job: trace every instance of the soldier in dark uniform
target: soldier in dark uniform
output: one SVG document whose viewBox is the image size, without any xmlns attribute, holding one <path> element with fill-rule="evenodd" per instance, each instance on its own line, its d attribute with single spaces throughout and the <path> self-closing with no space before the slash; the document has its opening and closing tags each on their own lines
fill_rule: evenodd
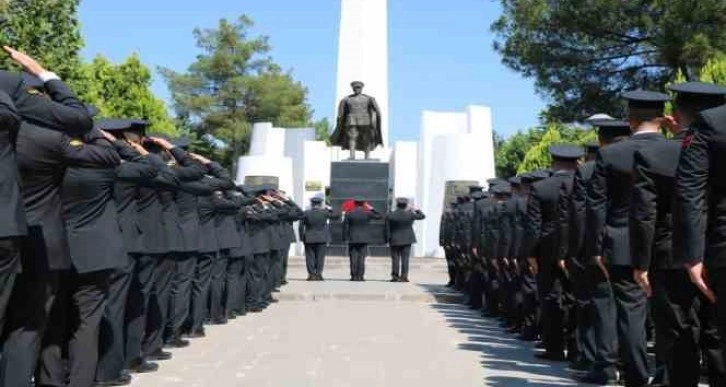
<svg viewBox="0 0 726 387">
<path fill-rule="evenodd" d="M 443 248 L 447 265 L 447 269 L 449 277 L 449 280 L 445 287 L 453 287 L 456 276 L 455 255 L 453 244 L 453 214 L 458 203 L 455 200 L 450 202 L 448 207 L 444 209 L 440 220 L 439 239 L 439 245 Z"/>
<path fill-rule="evenodd" d="M 675 104 L 676 122 L 667 117 L 666 125 L 675 136 L 670 140 L 663 139 L 651 147 L 636 151 L 634 159 L 635 181 L 633 190 L 631 220 L 631 236 L 635 279 L 653 299 L 653 315 L 656 331 L 656 348 L 667 369 L 667 381 L 673 386 L 697 386 L 700 378 L 700 355 L 702 346 L 708 371 L 710 385 L 726 385 L 723 354 L 715 328 L 715 309 L 705 297 L 699 297 L 699 290 L 690 280 L 682 261 L 678 256 L 681 252 L 680 248 L 674 248 L 673 240 L 680 241 L 672 228 L 672 213 L 675 203 L 674 182 L 683 142 L 692 126 L 697 130 L 700 123 L 697 112 L 722 105 L 725 101 L 726 88 L 712 84 L 696 82 L 671 85 L 670 90 L 677 93 Z"/>
<path fill-rule="evenodd" d="M 242 204 L 239 200 L 235 200 L 235 191 L 231 189 L 213 196 L 217 244 L 219 249 L 213 261 L 212 266 L 209 305 L 209 316 L 213 325 L 227 324 L 224 293 L 226 285 L 232 285 L 232 278 L 237 275 L 235 267 L 238 267 L 238 260 L 231 256 L 231 250 L 240 248 L 242 242 L 237 228 L 236 215 L 241 209 Z"/>
<path fill-rule="evenodd" d="M 113 147 L 104 147 L 86 144 L 81 140 L 33 124 L 23 123 L 17 139 L 17 160 L 23 187 L 22 193 L 29 226 L 29 235 L 24 244 L 22 254 L 23 274 L 19 276 L 14 293 L 16 297 L 11 303 L 3 356 L 1 365 L 2 385 L 8 386 L 27 385 L 33 372 L 50 312 L 48 308 L 53 305 L 69 272 L 74 264 L 79 265 L 76 269 L 93 269 L 93 263 L 83 262 L 79 254 L 75 255 L 76 261 L 72 261 L 62 212 L 61 185 L 67 166 L 113 168 L 119 164 L 119 156 Z M 87 369 L 79 370 L 77 362 L 74 377 L 78 377 Z M 103 294 L 96 300 L 102 303 Z M 74 346 L 74 353 L 78 353 L 78 347 Z M 77 252 L 81 250 L 74 242 Z"/>
<path fill-rule="evenodd" d="M 359 197 L 355 199 L 355 208 L 344 215 L 343 230 L 344 240 L 348 241 L 348 246 L 350 259 L 351 281 L 364 281 L 365 269 L 365 259 L 367 255 L 368 245 L 371 239 L 370 232 L 370 221 L 374 219 L 380 219 L 381 215 L 376 212 L 374 208 L 369 208 L 364 199 Z"/>
<path fill-rule="evenodd" d="M 138 235 L 136 195 L 140 183 L 148 182 L 157 175 L 158 169 L 147 160 L 148 152 L 140 144 L 127 140 L 124 136 L 124 132 L 135 130 L 142 133 L 146 122 L 141 120 L 125 119 L 110 119 L 98 121 L 98 127 L 118 137 L 114 144 L 122 160 L 122 164 L 117 168 L 113 194 L 117 212 L 116 216 L 123 239 L 123 250 L 120 257 L 124 265 L 112 271 L 109 280 L 109 288 L 99 334 L 98 362 L 95 379 L 97 386 L 114 385 L 124 385 L 130 383 L 132 377 L 123 371 L 126 365 L 125 356 L 124 323 L 127 299 L 134 265 L 133 255 L 138 254 Z M 155 368 L 149 363 L 149 370 Z"/>
<path fill-rule="evenodd" d="M 267 190 L 267 187 L 256 187 L 250 191 L 256 195 L 257 203 L 249 209 L 248 221 L 248 230 L 252 244 L 253 262 L 250 272 L 250 282 L 251 288 L 248 296 L 249 312 L 258 313 L 262 311 L 266 305 L 265 282 L 266 268 L 269 260 L 270 244 L 270 238 L 267 228 L 270 222 L 274 221 L 275 217 L 262 197 Z"/>
<path fill-rule="evenodd" d="M 293 223 L 300 220 L 303 212 L 301 208 L 287 197 L 286 197 L 284 192 L 281 191 L 277 193 L 278 198 L 286 200 L 282 201 L 287 201 L 288 213 L 283 218 L 283 233 L 285 236 L 285 244 L 281 250 L 282 256 L 282 270 L 280 282 L 280 285 L 287 285 L 287 275 L 290 247 L 291 245 L 297 241 L 296 238 Z"/>
<path fill-rule="evenodd" d="M 524 224 L 526 217 L 526 199 L 525 188 L 523 187 L 522 176 L 515 176 L 508 179 L 511 187 L 512 195 L 508 202 L 507 206 L 511 207 L 511 246 L 509 254 L 509 262 L 511 279 L 508 291 L 511 299 L 511 317 L 509 333 L 521 333 L 523 325 L 523 310 L 524 302 L 522 290 L 522 273 L 521 268 L 522 254 L 522 243 L 524 236 Z"/>
<path fill-rule="evenodd" d="M 628 118 L 633 134 L 630 140 L 613 144 L 601 149 L 598 154 L 587 201 L 587 216 L 588 230 L 594 236 L 586 240 L 586 255 L 591 265 L 596 265 L 600 270 L 598 283 L 607 280 L 613 295 L 603 302 L 610 302 L 612 315 L 598 317 L 601 324 L 616 322 L 617 337 L 624 366 L 624 379 L 627 386 L 639 386 L 647 384 L 649 376 L 646 354 L 646 340 L 645 329 L 647 306 L 647 297 L 633 277 L 632 260 L 630 248 L 629 221 L 633 175 L 633 156 L 636 151 L 649 147 L 662 138 L 659 131 L 664 105 L 670 98 L 666 94 L 644 91 L 626 92 L 623 97 L 628 101 L 629 114 Z M 583 379 L 587 382 L 601 383 L 614 379 L 616 354 L 599 354 L 592 372 Z M 607 312 L 607 304 L 597 309 L 599 313 Z"/>
<path fill-rule="evenodd" d="M 390 247 L 392 259 L 392 278 L 391 282 L 408 282 L 409 259 L 411 250 L 411 245 L 417 242 L 413 228 L 413 221 L 425 219 L 425 215 L 420 210 L 408 208 L 408 199 L 402 198 L 396 199 L 396 210 L 386 215 L 385 224 L 386 236 L 386 240 Z"/>
<path fill-rule="evenodd" d="M 496 200 L 496 211 L 498 224 L 498 232 L 496 258 L 499 276 L 499 290 L 497 296 L 500 306 L 502 314 L 502 327 L 511 328 L 514 324 L 515 318 L 513 304 L 514 304 L 512 286 L 513 281 L 512 258 L 514 257 L 513 244 L 515 213 L 515 203 L 512 199 L 512 186 L 507 182 L 498 185 L 494 187 L 495 200 Z"/>
<path fill-rule="evenodd" d="M 335 217 L 332 211 L 323 207 L 323 199 L 320 197 L 314 197 L 310 200 L 311 204 L 311 208 L 305 211 L 298 225 L 298 232 L 300 239 L 305 245 L 306 266 L 308 273 L 307 281 L 320 281 L 324 280 L 322 275 L 324 266 L 327 246 L 329 239 L 329 220 Z"/>
<path fill-rule="evenodd" d="M 528 203 L 528 220 L 530 224 L 528 239 L 529 260 L 537 276 L 542 308 L 542 336 L 545 352 L 537 356 L 543 359 L 561 361 L 565 359 L 563 329 L 564 312 L 563 305 L 563 292 L 567 284 L 566 272 L 560 264 L 559 250 L 560 239 L 559 206 L 560 188 L 563 183 L 571 184 L 578 160 L 585 155 L 581 147 L 561 145 L 549 147 L 554 173 L 551 177 L 531 185 Z"/>
<path fill-rule="evenodd" d="M 520 287 L 522 294 L 523 304 L 522 309 L 522 327 L 519 339 L 526 341 L 536 341 L 540 333 L 538 313 L 540 298 L 539 298 L 537 282 L 536 261 L 533 265 L 529 258 L 532 250 L 528 236 L 531 235 L 531 223 L 527 209 L 532 184 L 549 177 L 549 173 L 539 170 L 522 175 L 522 194 L 527 196 L 523 203 L 524 219 L 524 237 L 521 242 L 519 255 L 520 279 Z M 533 248 L 536 253 L 539 249 L 539 241 L 536 241 L 537 245 Z"/>
<path fill-rule="evenodd" d="M 488 193 L 483 193 L 483 187 L 477 185 L 469 186 L 469 191 L 472 201 L 471 224 L 470 228 L 471 234 L 470 240 L 471 245 L 467 251 L 471 260 L 470 266 L 471 272 L 469 293 L 471 298 L 475 301 L 475 306 L 479 308 L 483 306 L 482 297 L 485 293 L 485 285 L 488 281 L 486 269 L 486 258 L 483 246 L 484 239 L 483 236 L 486 225 L 483 218 L 490 202 L 488 199 Z"/>
</svg>

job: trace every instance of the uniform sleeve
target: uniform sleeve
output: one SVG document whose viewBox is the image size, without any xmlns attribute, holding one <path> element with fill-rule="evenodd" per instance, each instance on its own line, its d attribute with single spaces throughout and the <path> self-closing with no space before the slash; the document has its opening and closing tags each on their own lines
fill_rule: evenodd
<svg viewBox="0 0 726 387">
<path fill-rule="evenodd" d="M 584 180 L 580 169 L 577 169 L 573 183 L 572 193 L 570 197 L 569 227 L 568 238 L 568 245 L 566 258 L 571 260 L 579 258 L 581 253 L 585 234 L 585 211 L 586 189 Z"/>
<path fill-rule="evenodd" d="M 21 121 L 20 116 L 12 100 L 9 95 L 4 92 L 0 91 L 0 131 L 14 131 L 18 129 L 20 125 Z"/>
<path fill-rule="evenodd" d="M 586 253 L 585 262 L 591 263 L 592 258 L 598 256 L 602 256 L 602 251 L 603 235 L 605 227 L 607 211 L 607 197 L 608 193 L 607 189 L 606 170 L 606 166 L 602 156 L 602 152 L 598 152 L 595 167 L 587 196 L 586 205 L 586 220 L 587 228 L 590 233 L 591 237 L 586 239 Z"/>
<path fill-rule="evenodd" d="M 200 180 L 192 181 L 180 182 L 179 188 L 183 191 L 191 194 L 197 196 L 207 196 L 212 194 L 217 190 L 212 186 L 207 179 L 198 179 Z"/>
<path fill-rule="evenodd" d="M 176 160 L 178 165 L 172 169 L 177 178 L 182 182 L 199 180 L 203 177 L 207 170 L 207 168 L 193 159 L 187 152 L 182 149 L 174 146 L 170 151 L 171 155 Z"/>
<path fill-rule="evenodd" d="M 709 163 L 708 144 L 712 134 L 710 129 L 704 128 L 695 131 L 689 145 L 682 150 L 676 174 L 676 185 L 675 189 L 676 203 L 676 222 L 674 230 L 680 232 L 682 240 L 681 247 L 683 251 L 675 256 L 685 262 L 695 262 L 703 260 L 705 245 L 705 227 L 706 223 L 705 200 L 709 176 Z"/>
<path fill-rule="evenodd" d="M 304 213 L 301 217 L 300 221 L 298 223 L 298 233 L 300 240 L 304 242 L 305 240 L 305 234 L 306 228 L 305 215 Z"/>
<path fill-rule="evenodd" d="M 208 169 L 208 172 L 213 176 L 222 179 L 228 180 L 232 180 L 229 171 L 226 169 L 220 164 L 216 162 L 212 162 L 207 165 Z"/>
<path fill-rule="evenodd" d="M 344 217 L 342 226 L 342 230 L 343 240 L 347 241 L 350 240 L 350 229 L 349 220 L 348 216 L 343 215 Z"/>
<path fill-rule="evenodd" d="M 60 149 L 61 155 L 64 161 L 70 166 L 97 168 L 112 168 L 118 166 L 121 160 L 114 147 L 83 143 L 81 140 L 71 138 L 67 136 L 62 136 L 61 140 Z"/>
<path fill-rule="evenodd" d="M 136 161 L 132 161 L 122 162 L 120 166 L 118 167 L 116 176 L 117 180 L 131 183 L 147 181 L 154 178 L 158 173 L 158 169 L 153 165 L 149 163 L 144 157 Z"/>
<path fill-rule="evenodd" d="M 472 214 L 471 227 L 471 239 L 473 243 L 477 248 L 481 248 L 480 244 L 482 231 L 481 224 L 482 223 L 481 218 L 481 212 L 475 201 L 474 210 Z"/>
<path fill-rule="evenodd" d="M 29 88 L 23 83 L 14 101 L 21 117 L 29 122 L 48 129 L 61 131 L 72 136 L 82 135 L 90 131 L 93 127 L 93 121 L 85 107 L 61 80 L 52 80 L 45 83 L 45 88 L 50 98 L 42 94 L 28 92 Z"/>
<path fill-rule="evenodd" d="M 657 212 L 655 184 L 647 159 L 643 157 L 641 153 L 636 151 L 634 155 L 634 182 L 631 195 L 630 218 L 629 226 L 631 251 L 634 269 L 645 271 L 649 269 L 651 260 L 652 249 L 654 241 Z"/>
<path fill-rule="evenodd" d="M 558 239 L 558 246 L 556 259 L 563 259 L 567 258 L 567 251 L 569 232 L 570 196 L 566 182 L 563 182 L 560 186 L 560 190 L 558 200 L 558 210 L 557 214 L 558 218 L 558 227 L 557 231 Z"/>
<path fill-rule="evenodd" d="M 416 210 L 415 212 L 414 210 L 414 220 L 424 220 L 426 217 L 424 213 L 420 210 Z"/>
<path fill-rule="evenodd" d="M 530 190 L 527 208 L 527 219 L 526 248 L 527 256 L 530 257 L 535 256 L 538 243 L 541 232 L 542 222 L 542 217 L 540 200 L 537 192 L 536 185 L 533 185 Z"/>
</svg>

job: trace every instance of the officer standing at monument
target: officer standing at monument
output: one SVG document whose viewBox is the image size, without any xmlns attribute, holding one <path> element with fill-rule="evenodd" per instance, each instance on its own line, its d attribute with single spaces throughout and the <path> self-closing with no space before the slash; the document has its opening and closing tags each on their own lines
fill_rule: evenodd
<svg viewBox="0 0 726 387">
<path fill-rule="evenodd" d="M 389 245 L 392 259 L 392 277 L 391 282 L 408 282 L 409 259 L 411 250 L 411 245 L 417 242 L 413 228 L 414 221 L 426 219 L 424 213 L 417 209 L 412 209 L 408 208 L 409 203 L 407 198 L 398 198 L 396 201 L 396 210 L 386 215 L 385 225 L 386 233 L 386 239 Z"/>
<path fill-rule="evenodd" d="M 344 215 L 343 228 L 343 235 L 348 244 L 351 274 L 351 281 L 365 281 L 364 277 L 365 273 L 365 261 L 368 251 L 367 251 L 371 238 L 370 222 L 374 219 L 381 219 L 382 216 L 373 208 L 368 205 L 364 199 L 357 196 L 354 200 L 355 208 Z"/>
<path fill-rule="evenodd" d="M 449 277 L 449 280 L 445 287 L 453 287 L 455 282 L 456 274 L 456 266 L 455 253 L 453 243 L 453 214 L 458 203 L 455 200 L 450 202 L 448 207 L 444 209 L 440 220 L 439 239 L 439 244 L 444 250 L 445 257 L 447 264 L 447 269 Z"/>
<path fill-rule="evenodd" d="M 366 161 L 370 158 L 370 152 L 383 143 L 381 128 L 382 119 L 380 109 L 374 98 L 361 93 L 365 84 L 359 81 L 355 81 L 350 84 L 354 92 L 340 101 L 338 109 L 337 126 L 330 139 L 332 145 L 339 146 L 350 151 L 350 159 L 354 161 L 356 150 L 364 152 Z"/>
<path fill-rule="evenodd" d="M 304 212 L 298 224 L 298 229 L 300 240 L 304 243 L 305 247 L 306 265 L 308 273 L 307 281 L 323 281 L 323 272 L 328 240 L 329 242 L 329 220 L 335 217 L 332 211 L 323 207 L 323 198 L 319 197 L 310 198 L 311 208 Z"/>
</svg>

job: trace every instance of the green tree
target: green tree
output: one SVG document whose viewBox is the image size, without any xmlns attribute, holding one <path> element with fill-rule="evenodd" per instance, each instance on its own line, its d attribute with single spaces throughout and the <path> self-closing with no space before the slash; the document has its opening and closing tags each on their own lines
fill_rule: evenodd
<svg viewBox="0 0 726 387">
<path fill-rule="evenodd" d="M 268 55 L 271 49 L 266 36 L 251 36 L 252 20 L 244 15 L 232 22 L 222 18 L 215 29 L 194 29 L 197 46 L 201 51 L 196 61 L 189 66 L 186 72 L 180 73 L 167 68 L 159 68 L 167 82 L 178 118 L 199 135 L 209 133 L 225 141 L 230 145 L 226 159 L 230 162 L 248 151 L 252 123 L 262 121 L 272 122 L 276 127 L 300 127 L 311 126 L 311 110 L 306 102 L 307 90 L 287 72 L 283 72 Z"/>
<path fill-rule="evenodd" d="M 537 90 L 549 100 L 548 120 L 570 122 L 600 111 L 619 116 L 624 108 L 618 96 L 625 90 L 640 88 L 662 88 L 680 70 L 688 80 L 697 78 L 700 69 L 711 59 L 726 51 L 726 3 L 722 0 L 654 0 L 632 1 L 610 0 L 502 0 L 503 14 L 491 27 L 500 38 L 493 44 L 507 66 L 535 80 Z"/>
<path fill-rule="evenodd" d="M 149 131 L 155 133 L 162 133 L 174 136 L 178 133 L 175 124 L 169 115 L 163 101 L 156 97 L 151 90 L 152 75 L 150 70 L 142 63 L 137 54 L 132 54 L 123 63 L 115 64 L 102 56 L 96 56 L 92 62 L 82 66 L 80 79 L 78 83 L 79 97 L 83 100 L 94 105 L 99 109 L 101 117 L 128 117 L 143 118 L 149 120 L 151 124 Z"/>
<path fill-rule="evenodd" d="M 523 161 L 529 149 L 537 143 L 541 137 L 542 133 L 542 128 L 533 128 L 524 132 L 520 131 L 506 139 L 495 133 L 495 157 L 496 173 L 499 178 L 507 178 L 516 175 L 520 165 Z"/>
<path fill-rule="evenodd" d="M 28 53 L 49 69 L 71 83 L 79 79 L 81 62 L 79 53 L 84 44 L 80 31 L 77 11 L 80 0 L 5 0 L 0 3 L 0 12 L 4 22 L 0 28 L 0 44 L 7 45 Z M 11 60 L 4 55 L 0 55 L 0 68 L 6 69 L 15 68 Z"/>
<path fill-rule="evenodd" d="M 320 141 L 324 141 L 326 144 L 330 145 L 330 135 L 332 130 L 332 126 L 329 121 L 327 117 L 322 119 L 315 122 L 314 126 L 316 133 L 316 140 Z"/>
</svg>

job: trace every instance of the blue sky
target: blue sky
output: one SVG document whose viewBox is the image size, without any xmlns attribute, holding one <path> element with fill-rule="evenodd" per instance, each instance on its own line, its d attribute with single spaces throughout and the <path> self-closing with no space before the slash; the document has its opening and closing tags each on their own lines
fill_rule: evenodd
<svg viewBox="0 0 726 387">
<path fill-rule="evenodd" d="M 492 106 L 495 130 L 506 135 L 537 124 L 537 115 L 545 103 L 535 93 L 532 81 L 525 79 L 502 65 L 499 55 L 493 51 L 489 26 L 500 14 L 499 2 L 495 0 L 389 0 L 390 137 L 392 141 L 416 139 L 419 134 L 421 110 L 460 111 L 468 104 L 483 104 Z M 247 13 L 256 23 L 253 33 L 268 35 L 273 49 L 271 56 L 281 65 L 292 70 L 295 77 L 309 88 L 309 102 L 315 111 L 315 118 L 334 116 L 337 38 L 340 0 L 206 0 L 202 1 L 140 0 L 109 1 L 97 0 L 83 0 L 80 15 L 86 46 L 82 54 L 89 59 L 99 53 L 116 62 L 137 51 L 144 63 L 152 68 L 163 66 L 182 71 L 194 60 L 197 52 L 192 34 L 194 27 L 213 28 L 220 18 L 233 19 Z M 168 90 L 157 74 L 153 87 L 155 93 L 168 101 Z"/>
</svg>

